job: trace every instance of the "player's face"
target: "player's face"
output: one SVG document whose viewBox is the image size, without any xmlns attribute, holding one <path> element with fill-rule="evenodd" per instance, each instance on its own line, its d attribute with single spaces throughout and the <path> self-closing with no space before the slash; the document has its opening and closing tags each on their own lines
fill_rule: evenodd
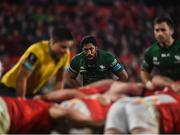
<svg viewBox="0 0 180 135">
<path fill-rule="evenodd" d="M 92 43 L 87 43 L 89 44 L 84 45 L 83 50 L 84 55 L 86 56 L 88 60 L 92 60 L 96 57 L 97 51 L 96 45 L 95 47 Z"/>
<path fill-rule="evenodd" d="M 62 55 L 66 53 L 71 47 L 73 45 L 73 41 L 71 40 L 63 40 L 65 41 L 60 41 L 54 42 L 52 46 L 51 47 L 53 48 L 51 48 L 53 51 L 54 52 L 58 55 Z"/>
<path fill-rule="evenodd" d="M 161 22 L 163 23 L 158 23 L 154 25 L 154 34 L 157 41 L 161 44 L 166 44 L 171 38 L 173 34 L 173 29 L 170 27 L 169 26 L 166 22 Z"/>
</svg>

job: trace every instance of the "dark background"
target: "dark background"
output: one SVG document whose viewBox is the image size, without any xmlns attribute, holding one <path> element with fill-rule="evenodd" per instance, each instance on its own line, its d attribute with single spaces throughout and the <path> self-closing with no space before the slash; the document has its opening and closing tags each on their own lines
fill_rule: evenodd
<svg viewBox="0 0 180 135">
<path fill-rule="evenodd" d="M 72 56 L 79 52 L 81 48 L 80 49 L 79 43 L 83 36 L 90 34 L 96 36 L 98 41 L 98 47 L 108 51 L 115 55 L 126 67 L 130 76 L 130 80 L 134 81 L 139 79 L 140 63 L 141 65 L 144 50 L 148 47 L 155 41 L 153 35 L 153 28 L 152 23 L 154 18 L 159 15 L 162 14 L 170 15 L 174 21 L 175 25 L 175 38 L 179 38 L 180 34 L 179 16 L 180 12 L 179 11 L 180 7 L 179 0 L 104 0 L 0 0 L 0 60 L 2 61 L 4 68 L 4 73 L 8 71 L 15 63 L 26 49 L 34 42 L 48 39 L 48 29 L 54 25 L 63 25 L 71 29 L 76 41 L 75 46 L 71 49 Z"/>
</svg>

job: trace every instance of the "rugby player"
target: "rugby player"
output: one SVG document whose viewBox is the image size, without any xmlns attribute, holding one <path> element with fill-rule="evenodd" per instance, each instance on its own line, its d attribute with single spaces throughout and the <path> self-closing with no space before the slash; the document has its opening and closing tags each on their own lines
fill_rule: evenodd
<svg viewBox="0 0 180 135">
<path fill-rule="evenodd" d="M 167 78 L 162 78 L 158 76 L 159 77 L 153 78 L 154 86 L 158 86 L 160 89 L 159 90 L 157 89 L 153 91 L 147 91 L 144 93 L 146 97 L 142 98 L 138 97 L 127 97 L 120 99 L 114 103 L 110 109 L 106 120 L 105 133 L 106 134 L 124 134 L 128 133 L 137 134 L 155 134 L 170 133 L 168 134 L 176 133 L 180 133 L 180 128 L 179 124 L 180 118 L 180 83 L 176 82 L 173 82 L 171 79 L 167 80 Z M 161 88 L 160 87 L 165 86 L 165 88 Z"/>
<path fill-rule="evenodd" d="M 72 87 L 76 87 L 89 84 L 99 80 L 108 79 L 112 79 L 112 73 L 118 77 L 120 81 L 125 81 L 128 79 L 128 75 L 122 64 L 120 64 L 116 58 L 114 56 L 107 52 L 102 50 L 99 50 L 97 47 L 97 42 L 94 36 L 86 36 L 82 39 L 81 44 L 82 48 L 82 52 L 76 55 L 72 60 L 70 64 L 69 70 L 68 70 L 66 78 L 67 78 L 67 83 Z M 77 76 L 80 75 L 82 83 L 77 80 Z"/>
<path fill-rule="evenodd" d="M 144 60 L 142 64 L 141 74 L 141 78 L 144 83 L 151 89 L 153 89 L 152 80 L 151 82 L 152 77 L 151 75 L 152 69 L 155 69 L 156 73 L 156 74 L 167 77 L 175 81 L 180 79 L 180 41 L 176 39 L 173 37 L 174 31 L 174 26 L 173 22 L 171 18 L 166 16 L 158 16 L 154 21 L 154 35 L 157 42 L 153 43 L 151 47 L 146 50 L 144 56 Z"/>
</svg>

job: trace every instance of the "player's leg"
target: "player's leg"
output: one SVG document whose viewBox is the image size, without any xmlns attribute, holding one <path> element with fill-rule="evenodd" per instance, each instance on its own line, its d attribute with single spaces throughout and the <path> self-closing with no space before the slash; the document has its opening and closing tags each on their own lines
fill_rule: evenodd
<svg viewBox="0 0 180 135">
<path fill-rule="evenodd" d="M 175 102 L 174 98 L 168 95 L 162 94 L 163 95 L 158 95 L 150 96 L 145 98 L 141 98 L 134 100 L 135 101 L 131 103 L 126 106 L 126 112 L 128 117 L 129 129 L 131 132 L 132 133 L 138 134 L 143 133 L 159 133 L 159 124 L 158 120 L 159 114 L 154 105 L 158 103 L 158 104 L 163 103 L 168 103 Z"/>
<path fill-rule="evenodd" d="M 152 104 L 146 104 L 142 102 L 135 102 L 137 101 L 130 103 L 126 106 L 126 111 L 128 120 L 129 132 L 135 134 L 140 134 L 153 133 L 157 134 L 159 132 L 158 121 L 158 114 L 156 110 Z"/>
<path fill-rule="evenodd" d="M 175 102 L 175 99 L 168 95 L 163 94 L 161 95 L 157 95 L 151 96 L 144 98 L 140 98 L 135 100 L 126 106 L 126 112 L 128 117 L 129 129 L 131 132 L 132 133 L 138 134 L 153 133 L 159 133 L 159 114 L 154 105 L 157 104 L 164 103 L 168 103 Z"/>
<path fill-rule="evenodd" d="M 142 98 L 131 98 L 128 102 L 124 102 L 124 103 L 120 100 L 113 105 L 108 114 L 108 115 L 105 128 L 105 134 L 119 134 L 124 133 L 122 134 L 129 133 L 158 133 L 158 126 L 156 116 L 156 114 L 153 109 L 152 106 L 148 106 L 140 103 L 136 104 L 135 100 L 136 101 L 140 100 Z M 149 119 L 150 117 L 150 121 Z"/>
<path fill-rule="evenodd" d="M 133 101 L 135 99 L 133 99 L 126 97 L 122 99 L 120 99 L 113 104 L 110 109 L 108 113 L 105 126 L 105 131 L 104 129 L 105 134 L 115 134 L 128 133 L 128 128 L 127 117 L 125 108 L 127 104 Z"/>
</svg>

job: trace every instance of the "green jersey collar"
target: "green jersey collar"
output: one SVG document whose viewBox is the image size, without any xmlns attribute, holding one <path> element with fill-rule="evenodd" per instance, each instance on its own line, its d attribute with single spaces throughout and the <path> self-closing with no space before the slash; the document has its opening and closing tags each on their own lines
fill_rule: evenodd
<svg viewBox="0 0 180 135">
<path fill-rule="evenodd" d="M 165 47 L 160 46 L 160 45 L 157 41 L 157 44 L 159 47 L 160 48 L 163 50 L 167 50 L 171 48 L 176 44 L 176 40 L 175 39 L 171 46 L 167 47 L 163 46 Z"/>
</svg>

